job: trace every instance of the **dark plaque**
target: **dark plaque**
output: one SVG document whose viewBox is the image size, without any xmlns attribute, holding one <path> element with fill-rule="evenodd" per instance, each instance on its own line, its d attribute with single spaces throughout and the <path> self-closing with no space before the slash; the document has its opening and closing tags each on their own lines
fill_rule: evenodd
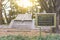
<svg viewBox="0 0 60 40">
<path fill-rule="evenodd" d="M 56 15 L 54 14 L 37 14 L 37 26 L 54 26 L 56 21 L 56 19 L 55 21 Z"/>
</svg>

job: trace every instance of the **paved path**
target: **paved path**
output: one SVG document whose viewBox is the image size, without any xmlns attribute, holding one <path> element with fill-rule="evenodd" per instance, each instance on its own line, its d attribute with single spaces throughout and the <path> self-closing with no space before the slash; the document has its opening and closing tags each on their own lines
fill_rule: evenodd
<svg viewBox="0 0 60 40">
<path fill-rule="evenodd" d="M 35 30 L 27 31 L 22 31 L 18 32 L 20 31 L 17 32 L 16 29 L 0 29 L 0 36 L 11 35 L 21 35 L 26 36 L 24 35 L 29 36 L 36 36 L 40 35 L 40 31 Z M 43 36 L 44 36 L 48 35 L 44 32 L 41 32 L 42 37 Z M 5 30 L 5 31 L 4 32 L 4 30 Z"/>
</svg>

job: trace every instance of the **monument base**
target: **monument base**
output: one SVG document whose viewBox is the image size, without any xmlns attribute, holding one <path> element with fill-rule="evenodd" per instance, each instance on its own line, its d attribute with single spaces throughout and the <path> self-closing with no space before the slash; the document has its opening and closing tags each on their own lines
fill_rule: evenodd
<svg viewBox="0 0 60 40">
<path fill-rule="evenodd" d="M 14 28 L 19 30 L 20 31 L 29 31 L 34 28 L 34 20 L 32 19 L 32 15 L 30 14 L 19 14 L 15 19 L 11 21 L 9 28 Z"/>
</svg>

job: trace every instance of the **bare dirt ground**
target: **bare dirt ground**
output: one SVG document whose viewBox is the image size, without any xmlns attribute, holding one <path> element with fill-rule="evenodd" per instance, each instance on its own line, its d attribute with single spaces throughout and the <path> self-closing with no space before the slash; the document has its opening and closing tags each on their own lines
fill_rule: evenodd
<svg viewBox="0 0 60 40">
<path fill-rule="evenodd" d="M 18 29 L 8 29 L 4 28 L 6 29 L 0 29 L 0 36 L 12 35 L 18 35 L 29 36 L 37 36 L 41 33 L 40 32 L 35 29 L 30 31 L 15 31 Z M 44 32 L 41 32 L 42 37 L 43 36 L 46 36 L 48 34 Z"/>
</svg>

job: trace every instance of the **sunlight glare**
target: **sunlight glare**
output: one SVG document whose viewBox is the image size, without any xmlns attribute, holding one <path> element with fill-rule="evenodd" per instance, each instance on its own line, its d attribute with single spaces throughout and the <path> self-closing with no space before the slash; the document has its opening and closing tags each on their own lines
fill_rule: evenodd
<svg viewBox="0 0 60 40">
<path fill-rule="evenodd" d="M 28 0 L 17 0 L 16 3 L 21 7 L 27 8 L 28 7 L 32 7 L 33 6 L 32 2 L 31 2 Z"/>
</svg>

